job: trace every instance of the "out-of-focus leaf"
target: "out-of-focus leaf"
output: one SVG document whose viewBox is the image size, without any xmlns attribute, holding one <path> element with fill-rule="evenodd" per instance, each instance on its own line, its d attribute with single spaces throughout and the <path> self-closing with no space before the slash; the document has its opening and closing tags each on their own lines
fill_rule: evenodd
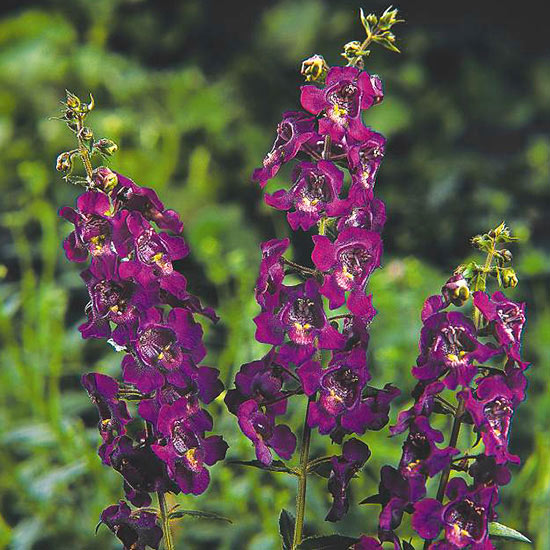
<svg viewBox="0 0 550 550">
<path fill-rule="evenodd" d="M 283 550 L 291 550 L 294 535 L 295 525 L 295 519 L 294 515 L 287 511 L 288 510 L 283 509 L 280 514 L 279 519 L 279 532 L 282 542 Z"/>
<path fill-rule="evenodd" d="M 489 534 L 491 538 L 495 538 L 515 541 L 527 543 L 532 544 L 532 541 L 518 531 L 500 523 L 496 522 L 489 522 Z"/>
</svg>

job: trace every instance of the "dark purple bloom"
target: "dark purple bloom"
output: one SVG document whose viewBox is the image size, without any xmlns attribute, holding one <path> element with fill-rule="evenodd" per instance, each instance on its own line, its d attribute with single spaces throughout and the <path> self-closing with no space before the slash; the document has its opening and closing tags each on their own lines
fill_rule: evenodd
<svg viewBox="0 0 550 550">
<path fill-rule="evenodd" d="M 372 497 L 368 500 L 381 504 L 382 508 L 379 519 L 379 525 L 381 532 L 390 533 L 401 524 L 403 513 L 406 511 L 410 512 L 413 499 L 409 480 L 403 477 L 401 473 L 393 467 L 387 465 L 382 467 L 380 473 L 379 494 Z"/>
<path fill-rule="evenodd" d="M 136 510 L 132 512 L 129 506 L 125 502 L 121 500 L 118 505 L 112 505 L 102 511 L 100 521 L 106 525 L 122 542 L 125 550 L 145 550 L 147 546 L 157 550 L 163 535 L 162 530 L 156 523 L 156 514 L 140 510 Z"/>
<path fill-rule="evenodd" d="M 301 379 L 305 394 L 309 396 L 319 392 L 318 400 L 310 404 L 308 419 L 310 427 L 318 426 L 320 434 L 327 434 L 333 431 L 348 416 L 358 414 L 363 390 L 370 376 L 367 366 L 365 350 L 358 347 L 348 352 L 335 353 L 327 369 L 322 369 L 320 364 L 316 361 L 307 361 L 296 370 Z"/>
<path fill-rule="evenodd" d="M 341 232 L 349 228 L 360 228 L 381 233 L 386 221 L 386 211 L 384 203 L 380 200 L 376 198 L 366 204 L 358 205 L 354 200 L 349 205 L 349 201 L 345 201 L 342 209 L 336 214 L 335 209 L 331 210 L 331 214 L 340 216 L 337 225 L 337 230 Z M 355 193 L 351 189 L 350 192 Z"/>
<path fill-rule="evenodd" d="M 180 235 L 183 230 L 183 224 L 178 213 L 173 210 L 165 209 L 163 204 L 153 189 L 139 186 L 130 179 L 116 172 L 118 183 L 111 195 L 116 196 L 116 201 L 124 208 L 130 211 L 140 212 L 144 218 L 155 223 L 159 228 L 171 231 Z"/>
<path fill-rule="evenodd" d="M 271 150 L 264 159 L 263 163 L 263 167 L 255 170 L 252 177 L 253 181 L 257 181 L 263 189 L 268 180 L 274 177 L 282 165 L 295 157 L 299 150 L 308 140 L 314 136 L 315 119 L 303 112 L 284 112 L 282 121 L 279 124 L 277 130 L 277 136 Z"/>
<path fill-rule="evenodd" d="M 168 475 L 179 487 L 184 494 L 200 494 L 204 492 L 209 484 L 210 476 L 206 465 L 211 466 L 224 458 L 228 447 L 224 440 L 219 436 L 204 437 L 204 432 L 212 429 L 212 420 L 203 410 L 195 411 L 187 398 L 182 398 L 171 404 L 162 406 L 158 415 L 157 427 L 158 431 L 165 440 L 165 444 L 153 444 L 152 448 L 155 454 L 168 465 Z"/>
<path fill-rule="evenodd" d="M 115 213 L 108 196 L 100 191 L 87 191 L 77 198 L 77 209 L 66 207 L 60 208 L 59 215 L 75 225 L 75 228 L 64 241 L 63 245 L 68 259 L 75 262 L 82 262 L 86 260 L 89 254 L 93 256 L 109 255 L 120 249 L 125 250 L 128 235 L 124 225 L 128 212 L 121 212 Z"/>
<path fill-rule="evenodd" d="M 357 543 L 354 545 L 352 550 L 383 550 L 381 543 L 376 539 L 372 537 L 368 537 L 364 535 L 362 535 Z"/>
<path fill-rule="evenodd" d="M 514 412 L 514 408 L 517 403 L 513 392 L 506 383 L 505 379 L 499 375 L 486 377 L 479 383 L 475 398 L 469 388 L 465 389 L 461 394 L 467 410 L 471 415 L 475 425 L 481 436 L 485 445 L 485 451 L 487 455 L 494 456 L 497 464 L 503 464 L 507 462 L 520 463 L 519 456 L 510 454 L 508 450 L 508 441 L 511 422 Z"/>
<path fill-rule="evenodd" d="M 275 425 L 273 414 L 263 413 L 254 399 L 250 399 L 239 406 L 237 413 L 239 425 L 244 435 L 248 437 L 253 443 L 256 451 L 256 457 L 262 464 L 269 465 L 272 461 L 271 448 L 280 456 L 285 459 L 290 459 L 296 447 L 296 438 L 287 425 Z"/>
<path fill-rule="evenodd" d="M 322 159 L 318 163 L 302 162 L 294 169 L 293 180 L 294 184 L 289 191 L 281 190 L 265 195 L 265 201 L 269 206 L 286 211 L 293 210 L 287 214 L 288 223 L 295 232 L 299 228 L 307 230 L 318 222 L 338 196 L 343 182 L 343 173 L 331 162 Z"/>
<path fill-rule="evenodd" d="M 460 312 L 439 312 L 428 317 L 425 321 L 421 332 L 420 351 L 416 366 L 412 368 L 413 375 L 420 380 L 434 380 L 447 372 L 444 382 L 448 388 L 455 389 L 457 385 L 468 386 L 478 371 L 473 361 L 482 363 L 499 352 L 498 350 L 482 344 L 478 341 L 474 324 Z"/>
<path fill-rule="evenodd" d="M 348 308 L 353 316 L 344 319 L 343 332 L 348 339 L 347 347 L 359 344 L 366 348 L 369 341 L 369 331 L 370 325 L 377 312 L 372 303 L 372 294 L 366 295 L 360 289 L 350 292 L 347 303 Z"/>
<path fill-rule="evenodd" d="M 495 487 L 481 487 L 477 489 L 469 489 L 462 478 L 454 478 L 448 484 L 447 491 L 450 501 L 446 506 L 434 499 L 425 499 L 415 504 L 415 511 L 412 518 L 412 525 L 416 532 L 424 539 L 435 539 L 444 528 L 446 541 L 454 546 L 449 547 L 459 549 L 467 547 L 478 550 L 485 550 L 488 537 L 488 522 L 492 515 L 492 511 L 498 500 L 498 495 Z"/>
<path fill-rule="evenodd" d="M 511 479 L 511 472 L 505 464 L 498 464 L 493 456 L 478 455 L 475 460 L 471 465 L 468 470 L 469 475 L 473 478 L 475 487 L 482 485 L 487 486 L 496 485 L 500 486 L 508 484 Z"/>
<path fill-rule="evenodd" d="M 525 304 L 511 301 L 501 292 L 495 292 L 490 299 L 488 294 L 479 291 L 474 293 L 474 305 L 478 309 L 491 325 L 499 342 L 508 355 L 514 359 L 520 361 L 521 334 L 525 323 Z"/>
<path fill-rule="evenodd" d="M 383 96 L 379 79 L 365 72 L 353 67 L 334 67 L 329 70 L 326 78 L 324 90 L 313 86 L 302 86 L 301 105 L 309 112 L 315 115 L 322 113 L 326 116 L 319 120 L 319 134 L 324 135 L 330 135 L 333 141 L 338 142 L 346 135 L 358 140 L 363 140 L 368 131 L 363 125 L 361 119 L 361 110 L 367 109 L 381 100 Z"/>
<path fill-rule="evenodd" d="M 340 349 L 345 342 L 344 338 L 327 320 L 323 307 L 318 284 L 314 279 L 308 279 L 306 283 L 286 288 L 282 299 L 283 303 L 278 312 L 263 312 L 254 319 L 257 326 L 256 337 L 258 341 L 275 345 L 283 344 L 285 333 L 291 341 L 300 346 L 306 346 L 313 354 L 313 347 L 316 340 L 318 340 L 318 346 L 323 349 Z"/>
<path fill-rule="evenodd" d="M 333 498 L 333 504 L 325 519 L 332 522 L 339 521 L 347 512 L 349 507 L 348 488 L 350 482 L 352 478 L 364 465 L 369 458 L 371 453 L 367 445 L 357 439 L 353 438 L 344 443 L 341 456 L 333 456 L 331 460 L 331 471 L 328 483 L 328 489 Z"/>
<path fill-rule="evenodd" d="M 432 295 L 425 300 L 421 314 L 421 319 L 424 323 L 428 318 L 442 310 L 446 308 L 448 304 L 441 295 Z"/>
<path fill-rule="evenodd" d="M 104 463 L 110 465 L 110 454 L 114 445 L 115 439 L 125 433 L 125 426 L 130 420 L 128 410 L 125 402 L 118 399 L 119 386 L 116 380 L 106 375 L 97 373 L 87 373 L 82 376 L 81 382 L 88 393 L 93 404 L 97 407 L 100 419 L 98 426 L 103 442 L 99 449 L 98 453 Z"/>
<path fill-rule="evenodd" d="M 345 302 L 345 292 L 356 289 L 363 290 L 368 278 L 375 268 L 379 267 L 382 250 L 382 241 L 379 233 L 356 228 L 351 228 L 345 230 L 338 235 L 337 239 L 333 242 L 326 236 L 319 235 L 313 236 L 315 247 L 312 254 L 312 259 L 316 267 L 325 274 L 324 284 L 321 288 L 321 293 L 329 299 L 329 303 L 331 310 L 340 306 Z"/>
<path fill-rule="evenodd" d="M 290 241 L 288 238 L 282 240 L 274 239 L 261 243 L 262 257 L 260 267 L 259 276 L 257 280 L 255 291 L 256 300 L 264 311 L 273 311 L 279 304 L 279 296 L 283 280 L 285 276 L 282 256 L 289 247 Z"/>
<path fill-rule="evenodd" d="M 268 403 L 264 406 L 268 415 L 275 416 L 286 413 L 287 402 L 282 391 L 282 387 L 284 379 L 283 372 L 274 362 L 276 358 L 276 352 L 273 348 L 263 359 L 242 365 L 235 377 L 235 389 L 227 391 L 225 402 L 230 412 L 236 415 L 241 404 L 250 399 L 254 399 L 260 404 Z M 273 404 L 268 404 L 273 400 Z"/>
</svg>

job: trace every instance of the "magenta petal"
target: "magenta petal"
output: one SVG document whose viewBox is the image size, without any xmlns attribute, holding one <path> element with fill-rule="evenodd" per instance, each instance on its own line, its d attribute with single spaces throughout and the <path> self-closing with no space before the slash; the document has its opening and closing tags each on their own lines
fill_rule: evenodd
<svg viewBox="0 0 550 550">
<path fill-rule="evenodd" d="M 427 540 L 437 537 L 442 527 L 441 514 L 443 506 L 440 502 L 434 499 L 428 498 L 416 503 L 414 507 L 415 510 L 411 522 L 413 529 L 423 538 Z"/>
<path fill-rule="evenodd" d="M 317 115 L 324 109 L 327 104 L 323 91 L 315 86 L 310 85 L 301 87 L 301 96 L 300 101 L 303 108 L 313 114 Z"/>
</svg>

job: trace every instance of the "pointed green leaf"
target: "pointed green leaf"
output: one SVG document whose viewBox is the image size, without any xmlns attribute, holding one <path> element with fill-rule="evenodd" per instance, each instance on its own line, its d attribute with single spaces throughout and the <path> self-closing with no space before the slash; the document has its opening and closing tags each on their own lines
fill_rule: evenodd
<svg viewBox="0 0 550 550">
<path fill-rule="evenodd" d="M 181 509 L 170 512 L 168 516 L 170 520 L 175 519 L 179 519 L 188 516 L 198 519 L 205 519 L 210 520 L 223 521 L 229 523 L 233 522 L 229 519 L 219 515 L 215 513 L 196 510 L 182 510 Z"/>
<path fill-rule="evenodd" d="M 358 541 L 358 539 L 337 534 L 324 536 L 312 537 L 307 538 L 298 546 L 298 550 L 345 550 L 349 548 Z"/>
<path fill-rule="evenodd" d="M 272 461 L 271 465 L 266 465 L 261 462 L 257 460 L 245 461 L 233 460 L 229 463 L 236 464 L 251 467 L 253 467 L 267 471 L 288 473 L 292 475 L 296 475 L 296 473 L 285 465 L 282 461 L 276 460 Z"/>
<path fill-rule="evenodd" d="M 281 538 L 283 550 L 291 550 L 294 536 L 295 524 L 295 518 L 293 514 L 282 508 L 279 518 L 279 531 Z"/>
<path fill-rule="evenodd" d="M 491 538 L 498 538 L 515 541 L 523 542 L 531 544 L 533 542 L 516 530 L 504 525 L 497 522 L 489 522 L 489 534 Z"/>
</svg>

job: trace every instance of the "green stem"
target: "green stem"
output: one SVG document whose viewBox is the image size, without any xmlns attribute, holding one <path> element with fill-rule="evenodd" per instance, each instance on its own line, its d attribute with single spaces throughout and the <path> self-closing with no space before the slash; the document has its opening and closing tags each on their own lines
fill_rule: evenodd
<svg viewBox="0 0 550 550">
<path fill-rule="evenodd" d="M 165 550 L 174 550 L 175 548 L 171 531 L 169 518 L 167 513 L 166 500 L 164 492 L 158 491 L 157 493 L 160 511 L 164 542 Z"/>
<path fill-rule="evenodd" d="M 309 454 L 311 435 L 311 429 L 308 424 L 308 418 L 309 406 L 311 402 L 311 397 L 307 404 L 301 441 L 300 462 L 298 470 L 298 491 L 296 501 L 296 518 L 292 549 L 294 550 L 299 546 L 302 541 L 303 526 L 305 518 L 307 480 L 308 470 Z"/>
<path fill-rule="evenodd" d="M 85 169 L 88 181 L 91 182 L 92 181 L 93 169 L 90 156 L 88 149 L 80 136 L 80 131 L 83 127 L 83 118 L 79 117 L 77 120 L 77 132 L 76 130 L 78 146 L 79 153 Z"/>
</svg>

